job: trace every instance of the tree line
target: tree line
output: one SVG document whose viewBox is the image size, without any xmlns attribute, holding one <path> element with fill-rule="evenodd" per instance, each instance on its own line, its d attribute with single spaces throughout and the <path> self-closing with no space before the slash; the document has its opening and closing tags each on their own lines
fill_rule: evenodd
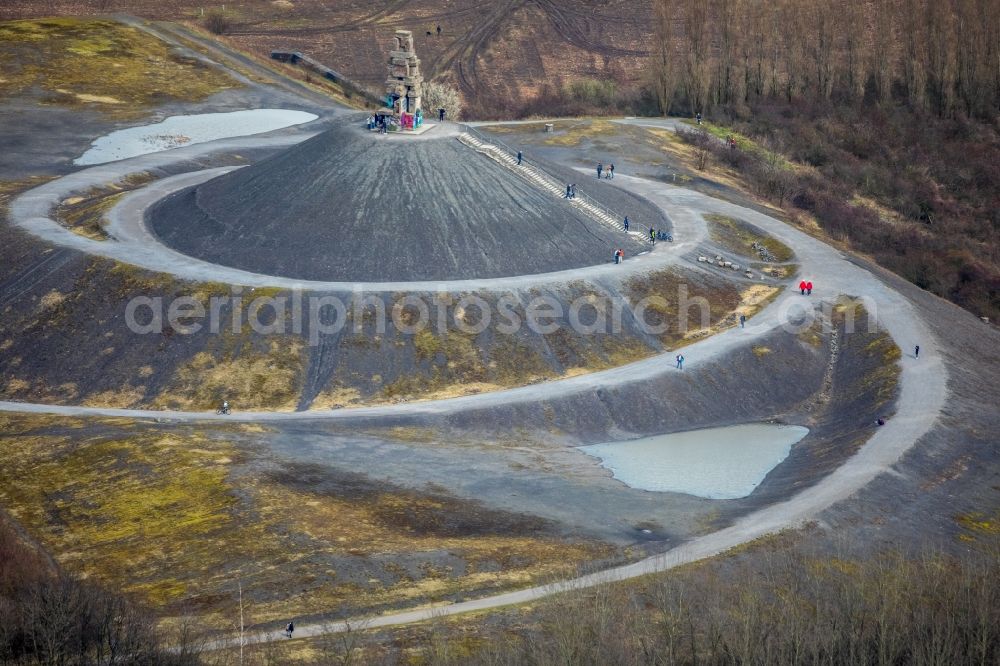
<svg viewBox="0 0 1000 666">
<path fill-rule="evenodd" d="M 484 624 L 472 643 L 467 626 L 452 628 L 443 623 L 429 628 L 422 642 L 422 663 L 438 666 L 547 666 L 564 665 L 675 666 L 790 665 L 844 664 L 881 666 L 997 664 L 1000 657 L 1000 574 L 995 544 L 960 559 L 939 554 L 910 557 L 889 550 L 860 559 L 827 555 L 812 547 L 767 549 L 746 557 L 734 557 L 629 584 L 613 585 L 565 594 L 509 621 L 517 623 L 515 631 L 496 624 Z M 393 657 L 381 663 L 399 663 Z"/>
<path fill-rule="evenodd" d="M 657 41 L 651 68 L 652 86 L 661 112 L 694 114 L 722 106 L 737 110 L 751 108 L 756 101 L 771 99 L 883 104 L 903 100 L 915 109 L 947 117 L 959 114 L 992 120 L 1000 107 L 1000 3 L 986 0 L 654 0 Z"/>
<path fill-rule="evenodd" d="M 64 571 L 39 548 L 32 545 L 0 513 L 0 664 L 32 664 L 58 666 L 111 666 L 117 664 L 140 666 L 187 666 L 200 663 L 190 644 L 186 629 L 172 639 L 177 647 L 168 649 L 164 636 L 159 635 L 155 615 L 116 592 L 78 578 Z"/>
</svg>

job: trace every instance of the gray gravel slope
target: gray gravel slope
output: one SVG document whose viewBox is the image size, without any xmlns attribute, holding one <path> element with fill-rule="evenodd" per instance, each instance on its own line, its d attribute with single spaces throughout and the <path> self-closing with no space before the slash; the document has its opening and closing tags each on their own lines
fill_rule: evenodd
<svg viewBox="0 0 1000 666">
<path fill-rule="evenodd" d="M 165 243 L 186 254 L 233 267 L 311 280 L 432 280 L 476 277 L 489 278 L 575 268 L 610 261 L 615 247 L 623 247 L 629 257 L 645 248 L 583 214 L 447 135 L 435 140 L 394 141 L 347 126 L 339 126 L 258 164 L 220 177 L 167 198 L 148 212 L 152 229 Z"/>
</svg>

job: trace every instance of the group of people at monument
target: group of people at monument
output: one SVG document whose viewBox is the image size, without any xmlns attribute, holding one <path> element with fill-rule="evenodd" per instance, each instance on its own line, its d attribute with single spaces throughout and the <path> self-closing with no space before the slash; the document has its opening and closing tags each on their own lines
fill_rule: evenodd
<svg viewBox="0 0 1000 666">
<path fill-rule="evenodd" d="M 397 116 L 380 113 L 370 114 L 367 119 L 366 126 L 369 131 L 376 131 L 381 134 L 385 134 L 389 131 L 410 130 L 416 129 L 422 126 L 423 122 L 422 112 L 419 110 L 414 114 L 402 113 Z"/>
<path fill-rule="evenodd" d="M 396 122 L 393 118 L 385 115 L 375 114 L 371 114 L 367 119 L 367 129 L 370 131 L 374 130 L 381 134 L 386 133 L 391 125 Z"/>
</svg>

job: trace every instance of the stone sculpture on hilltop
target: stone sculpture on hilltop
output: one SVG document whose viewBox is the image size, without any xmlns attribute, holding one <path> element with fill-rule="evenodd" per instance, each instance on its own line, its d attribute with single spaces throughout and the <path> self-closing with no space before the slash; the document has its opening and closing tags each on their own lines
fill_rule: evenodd
<svg viewBox="0 0 1000 666">
<path fill-rule="evenodd" d="M 389 73 L 386 81 L 387 105 L 402 121 L 403 126 L 407 127 L 407 119 L 422 116 L 421 101 L 423 78 L 420 72 L 420 61 L 414 50 L 412 31 L 396 30 L 394 47 L 390 52 L 388 68 Z"/>
</svg>

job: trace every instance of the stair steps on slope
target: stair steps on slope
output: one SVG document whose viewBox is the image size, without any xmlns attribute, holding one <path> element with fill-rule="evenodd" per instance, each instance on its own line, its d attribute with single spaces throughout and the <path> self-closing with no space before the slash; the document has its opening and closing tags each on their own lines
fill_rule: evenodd
<svg viewBox="0 0 1000 666">
<path fill-rule="evenodd" d="M 549 177 L 531 166 L 522 164 L 518 169 L 516 159 L 507 152 L 495 145 L 484 142 L 468 133 L 462 133 L 458 138 L 461 142 L 515 172 L 541 189 L 561 198 L 564 198 L 564 188 Z M 620 231 L 624 230 L 623 224 L 614 217 L 606 213 L 598 207 L 582 199 L 572 199 L 569 203 L 586 213 L 590 217 L 600 223 Z M 629 235 L 636 237 L 643 242 L 649 243 L 647 238 L 639 232 L 629 231 Z"/>
</svg>

